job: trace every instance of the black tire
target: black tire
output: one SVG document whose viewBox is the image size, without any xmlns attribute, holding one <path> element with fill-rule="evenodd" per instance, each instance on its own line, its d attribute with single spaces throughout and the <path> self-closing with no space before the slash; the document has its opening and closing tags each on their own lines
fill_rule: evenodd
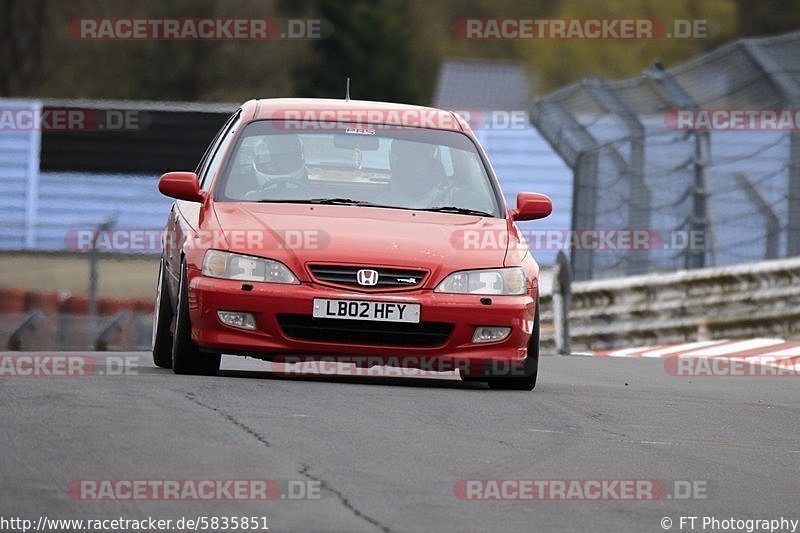
<svg viewBox="0 0 800 533">
<path fill-rule="evenodd" d="M 538 373 L 539 347 L 539 308 L 537 303 L 537 307 L 532 332 L 528 344 L 528 354 L 523 367 L 523 375 L 518 377 L 493 377 L 488 379 L 488 384 L 491 389 L 500 390 L 521 390 L 530 391 L 534 389 L 537 381 Z"/>
<path fill-rule="evenodd" d="M 171 330 L 172 322 L 174 314 L 168 290 L 164 262 L 162 257 L 160 263 L 153 321 L 152 344 L 152 351 L 153 361 L 156 366 L 167 369 L 172 368 L 172 352 L 173 336 Z"/>
<path fill-rule="evenodd" d="M 185 263 L 182 263 L 178 293 L 175 327 L 172 349 L 172 369 L 177 374 L 200 375 L 216 375 L 220 369 L 221 354 L 202 352 L 191 339 L 191 328 L 188 304 L 188 283 Z"/>
</svg>

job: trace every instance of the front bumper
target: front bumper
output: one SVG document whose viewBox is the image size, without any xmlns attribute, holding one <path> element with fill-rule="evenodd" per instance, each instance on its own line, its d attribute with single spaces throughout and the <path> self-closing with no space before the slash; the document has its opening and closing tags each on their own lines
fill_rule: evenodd
<svg viewBox="0 0 800 533">
<path fill-rule="evenodd" d="M 422 360 L 435 359 L 443 364 L 442 369 L 463 368 L 464 361 L 472 365 L 494 361 L 519 362 L 524 361 L 536 311 L 536 299 L 530 294 L 519 296 L 483 296 L 434 293 L 431 289 L 388 293 L 365 293 L 334 288 L 314 283 L 291 285 L 243 282 L 205 277 L 195 271 L 189 278 L 189 305 L 192 328 L 192 338 L 202 349 L 274 360 L 288 356 L 333 357 L 348 358 L 369 356 L 370 365 L 400 357 L 405 365 L 412 367 L 414 358 Z M 395 334 L 391 343 L 353 341 L 340 337 L 335 340 L 310 340 L 298 337 L 296 327 L 290 333 L 282 316 L 289 316 L 311 322 L 313 298 L 348 299 L 421 304 L 420 319 L 422 323 L 451 324 L 453 330 L 434 346 L 399 345 Z M 219 310 L 251 313 L 255 317 L 256 330 L 246 330 L 222 324 L 216 315 Z M 477 326 L 511 327 L 510 333 L 504 340 L 484 343 L 473 343 L 472 338 Z M 351 320 L 335 320 L 351 327 Z M 489 298 L 490 304 L 482 303 Z"/>
</svg>

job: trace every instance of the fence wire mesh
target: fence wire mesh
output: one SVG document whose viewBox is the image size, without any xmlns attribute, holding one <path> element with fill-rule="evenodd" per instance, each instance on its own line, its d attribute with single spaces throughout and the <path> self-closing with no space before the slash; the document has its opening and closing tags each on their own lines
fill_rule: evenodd
<svg viewBox="0 0 800 533">
<path fill-rule="evenodd" d="M 596 230 L 645 229 L 660 237 L 656 245 L 636 250 L 572 248 L 570 260 L 576 279 L 600 278 L 749 262 L 800 254 L 800 131 L 796 127 L 697 127 L 676 127 L 675 115 L 679 110 L 697 113 L 771 111 L 787 110 L 795 116 L 800 108 L 800 31 L 775 37 L 740 40 L 668 70 L 657 64 L 636 78 L 609 82 L 590 78 L 535 101 L 529 114 L 532 122 L 574 172 L 572 230 Z"/>
</svg>

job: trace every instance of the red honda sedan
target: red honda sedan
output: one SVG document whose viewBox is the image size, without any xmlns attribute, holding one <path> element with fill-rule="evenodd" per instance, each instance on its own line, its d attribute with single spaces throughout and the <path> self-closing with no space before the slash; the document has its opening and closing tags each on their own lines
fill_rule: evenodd
<svg viewBox="0 0 800 533">
<path fill-rule="evenodd" d="M 455 113 L 430 108 L 364 101 L 308 99 L 249 100 L 229 118 L 207 150 L 195 172 L 168 172 L 161 177 L 158 190 L 175 200 L 166 223 L 154 318 L 153 355 L 155 364 L 181 374 L 214 374 L 219 370 L 221 353 L 250 356 L 286 364 L 300 360 L 331 360 L 366 367 L 383 364 L 438 371 L 458 370 L 463 380 L 487 381 L 492 388 L 532 390 L 536 384 L 539 350 L 538 267 L 514 221 L 546 218 L 553 208 L 547 195 L 519 193 L 516 208 L 508 209 L 491 165 L 468 124 Z"/>
</svg>

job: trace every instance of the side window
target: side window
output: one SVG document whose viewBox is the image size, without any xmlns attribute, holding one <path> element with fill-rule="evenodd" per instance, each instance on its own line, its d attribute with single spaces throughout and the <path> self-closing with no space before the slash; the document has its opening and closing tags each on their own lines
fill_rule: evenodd
<svg viewBox="0 0 800 533">
<path fill-rule="evenodd" d="M 200 176 L 202 172 L 205 168 L 208 162 L 210 154 L 216 146 L 223 132 L 227 130 L 229 124 L 235 115 L 235 114 L 229 117 L 223 125 L 217 132 L 213 138 L 213 139 L 206 149 L 194 172 Z"/>
<path fill-rule="evenodd" d="M 219 167 L 222 157 L 232 138 L 231 131 L 241 114 L 241 108 L 237 112 L 232 115 L 218 133 L 214 140 L 209 147 L 200 163 L 198 172 L 200 183 L 201 190 L 208 190 L 211 184 L 212 178 Z"/>
</svg>

